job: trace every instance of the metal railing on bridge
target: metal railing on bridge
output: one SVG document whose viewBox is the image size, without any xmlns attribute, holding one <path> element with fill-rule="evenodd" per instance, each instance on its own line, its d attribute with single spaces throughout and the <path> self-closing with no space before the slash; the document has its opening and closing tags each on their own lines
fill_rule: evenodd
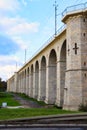
<svg viewBox="0 0 87 130">
<path fill-rule="evenodd" d="M 82 11 L 86 9 L 87 7 L 87 2 L 85 3 L 83 3 L 71 6 L 67 7 L 62 13 L 63 18 L 65 15 L 74 11 Z"/>
</svg>

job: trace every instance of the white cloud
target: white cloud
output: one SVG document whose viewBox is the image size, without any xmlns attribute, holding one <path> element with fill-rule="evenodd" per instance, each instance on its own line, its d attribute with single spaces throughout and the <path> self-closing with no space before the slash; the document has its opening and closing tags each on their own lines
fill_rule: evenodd
<svg viewBox="0 0 87 130">
<path fill-rule="evenodd" d="M 4 16 L 2 17 L 1 15 L 0 20 L 0 25 L 4 26 L 2 27 L 8 29 L 12 27 L 21 22 L 21 18 L 15 17 L 8 17 Z M 23 23 L 23 18 L 22 21 Z"/>
<path fill-rule="evenodd" d="M 15 11 L 13 10 L 19 9 L 20 5 L 19 7 L 19 3 L 18 0 L 0 0 L 0 8 L 1 10 L 10 11 Z"/>
<path fill-rule="evenodd" d="M 23 39 L 19 36 L 14 36 L 13 39 L 20 47 L 22 50 L 27 48 L 30 43 L 29 39 L 28 41 Z"/>
<path fill-rule="evenodd" d="M 30 42 L 29 39 L 28 37 L 28 41 L 24 39 L 24 36 L 27 37 L 25 36 L 29 37 L 29 34 L 38 32 L 39 27 L 39 23 L 35 22 L 29 22 L 25 19 L 19 17 L 15 17 L 9 18 L 11 17 L 7 17 L 3 16 L 5 17 L 0 18 L 0 27 L 2 32 L 10 37 L 12 37 L 10 38 L 14 40 L 14 42 L 16 42 L 19 46 L 20 44 L 20 48 L 23 49 L 27 47 L 27 44 L 28 46 Z"/>
<path fill-rule="evenodd" d="M 26 0 L 22 0 L 23 5 L 26 6 L 27 5 L 27 1 Z"/>
<path fill-rule="evenodd" d="M 22 32 L 23 33 L 24 31 L 24 33 L 28 31 L 31 33 L 32 32 L 37 32 L 38 31 L 39 23 L 35 22 L 31 22 L 31 23 L 27 21 L 27 20 L 20 17 L 12 17 L 14 18 L 7 17 L 3 17 L 1 18 L 0 19 L 0 25 L 4 26 L 3 27 L 4 29 L 4 27 L 9 30 L 10 29 L 11 30 L 15 30 L 16 32 L 14 33 L 17 33 L 19 31 L 19 33 Z M 17 29 L 21 29 L 19 30 Z"/>
<path fill-rule="evenodd" d="M 17 25 L 10 28 L 9 27 L 8 34 L 14 35 L 13 34 L 15 35 L 16 33 L 17 35 L 22 34 L 27 34 L 31 33 L 38 32 L 38 25 L 40 24 L 36 23 L 29 23 L 25 21 L 25 22 L 20 21 L 22 22 L 17 24 Z"/>
<path fill-rule="evenodd" d="M 17 56 L 11 55 L 10 57 L 8 56 L 0 56 L 0 76 L 3 80 L 7 80 L 8 78 L 14 74 L 14 72 L 15 72 L 22 66 L 20 65 L 24 63 L 21 63 L 19 58 Z"/>
<path fill-rule="evenodd" d="M 9 65 L 1 66 L 0 64 L 0 77 L 4 80 L 6 80 L 12 76 L 16 70 L 16 66 L 14 65 Z"/>
<path fill-rule="evenodd" d="M 16 56 L 12 55 L 9 57 L 10 56 L 6 56 L 2 55 L 4 56 L 0 56 L 0 62 L 3 61 L 8 61 L 14 59 L 16 61 L 18 58 Z"/>
</svg>

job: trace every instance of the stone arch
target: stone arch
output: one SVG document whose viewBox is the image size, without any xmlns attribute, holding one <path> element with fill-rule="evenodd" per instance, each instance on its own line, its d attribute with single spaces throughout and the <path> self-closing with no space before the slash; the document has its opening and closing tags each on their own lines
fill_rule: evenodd
<svg viewBox="0 0 87 130">
<path fill-rule="evenodd" d="M 30 96 L 33 97 L 33 78 L 34 68 L 32 63 L 31 68 L 31 81 L 30 92 Z"/>
<path fill-rule="evenodd" d="M 52 49 L 49 56 L 48 70 L 48 103 L 54 104 L 56 102 L 56 98 L 57 84 L 57 55 L 55 50 L 53 49 Z"/>
<path fill-rule="evenodd" d="M 36 61 L 35 66 L 35 92 L 34 97 L 37 98 L 38 98 L 38 94 L 39 82 L 39 65 L 38 61 Z"/>
<path fill-rule="evenodd" d="M 40 91 L 40 98 L 41 100 L 45 101 L 46 95 L 46 59 L 44 55 L 41 60 L 41 78 Z"/>
<path fill-rule="evenodd" d="M 65 78 L 66 64 L 66 40 L 65 40 L 62 45 L 60 52 L 60 99 L 61 99 L 60 103 L 61 107 L 63 107 L 64 99 L 64 89 L 66 92 L 65 87 Z"/>
</svg>

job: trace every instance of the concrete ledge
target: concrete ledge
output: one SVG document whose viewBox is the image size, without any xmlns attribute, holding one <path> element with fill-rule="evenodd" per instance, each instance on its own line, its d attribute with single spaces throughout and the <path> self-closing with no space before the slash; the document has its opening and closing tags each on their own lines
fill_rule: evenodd
<svg viewBox="0 0 87 130">
<path fill-rule="evenodd" d="M 35 124 L 31 125 L 0 125 L 0 129 L 5 128 L 87 128 L 87 124 Z"/>
<path fill-rule="evenodd" d="M 7 106 L 6 108 L 12 109 L 23 108 L 25 107 L 21 106 Z"/>
</svg>

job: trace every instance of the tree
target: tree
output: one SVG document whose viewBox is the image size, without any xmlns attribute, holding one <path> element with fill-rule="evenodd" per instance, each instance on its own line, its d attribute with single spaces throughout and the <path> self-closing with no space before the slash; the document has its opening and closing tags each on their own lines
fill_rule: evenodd
<svg viewBox="0 0 87 130">
<path fill-rule="evenodd" d="M 6 91 L 7 89 L 7 85 L 6 81 L 2 81 L 1 77 L 0 79 L 0 91 Z"/>
</svg>

